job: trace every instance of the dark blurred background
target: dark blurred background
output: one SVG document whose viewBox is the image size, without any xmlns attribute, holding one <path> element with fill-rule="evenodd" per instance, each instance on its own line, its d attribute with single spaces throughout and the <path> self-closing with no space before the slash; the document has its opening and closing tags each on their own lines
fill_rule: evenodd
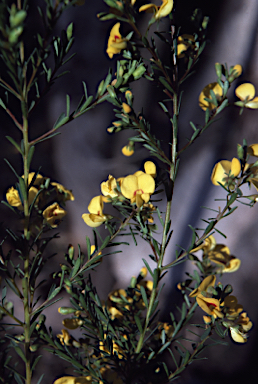
<svg viewBox="0 0 258 384">
<path fill-rule="evenodd" d="M 137 171 L 149 154 L 138 145 L 133 157 L 125 158 L 120 151 L 132 133 L 126 132 L 112 136 L 107 133 L 106 129 L 114 119 L 111 105 L 103 104 L 61 129 L 62 134 L 37 146 L 31 169 L 37 170 L 41 165 L 41 173 L 54 179 L 73 190 L 75 201 L 67 204 L 68 215 L 60 227 L 61 238 L 49 252 L 57 250 L 58 254 L 45 274 L 53 272 L 63 260 L 63 255 L 69 243 L 85 248 L 85 235 L 92 237 L 91 230 L 82 222 L 81 215 L 86 212 L 91 198 L 100 193 L 99 184 L 111 174 L 117 177 Z M 189 33 L 189 18 L 195 8 L 200 8 L 210 19 L 207 47 L 195 69 L 197 73 L 185 83 L 180 124 L 179 147 L 191 133 L 189 122 L 204 123 L 204 112 L 198 107 L 198 96 L 205 85 L 216 80 L 214 64 L 218 62 L 230 65 L 242 64 L 244 71 L 238 82 L 249 81 L 258 86 L 258 55 L 257 38 L 258 0 L 219 0 L 215 1 L 175 0 L 176 18 L 182 22 L 182 33 Z M 192 364 L 176 382 L 182 384 L 193 384 L 256 383 L 257 337 L 256 320 L 258 316 L 257 294 L 258 290 L 257 274 L 258 266 L 257 206 L 252 209 L 241 205 L 234 214 L 223 221 L 218 228 L 227 234 L 227 241 L 216 235 L 217 242 L 228 245 L 232 254 L 242 260 L 241 268 L 236 273 L 223 276 L 222 282 L 233 284 L 235 294 L 254 323 L 248 342 L 243 346 L 230 341 L 228 346 L 219 346 L 205 350 L 208 359 Z M 225 197 L 222 188 L 213 186 L 210 181 L 210 174 L 215 162 L 235 156 L 237 143 L 241 143 L 244 137 L 249 144 L 258 142 L 257 111 L 246 110 L 240 117 L 236 108 L 230 108 L 223 112 L 222 117 L 182 156 L 173 204 L 172 217 L 173 237 L 166 258 L 167 263 L 174 258 L 176 245 L 187 247 L 192 236 L 187 224 L 202 227 L 201 218 L 210 217 L 211 213 L 201 207 L 217 208 L 221 204 L 213 199 Z M 95 94 L 99 82 L 106 76 L 109 66 L 114 67 L 115 60 L 110 60 L 105 52 L 108 34 L 114 22 L 101 22 L 96 18 L 97 13 L 108 9 L 102 0 L 86 1 L 84 6 L 70 9 L 60 21 L 57 29 L 65 29 L 72 20 L 74 24 L 75 43 L 72 51 L 78 54 L 65 66 L 71 73 L 60 79 L 40 104 L 31 121 L 32 138 L 49 130 L 57 118 L 65 109 L 65 94 L 70 94 L 72 106 L 76 106 L 82 94 L 82 81 L 86 82 L 89 94 Z M 128 285 L 131 275 L 136 275 L 143 265 L 142 257 L 147 258 L 149 251 L 147 245 L 140 242 L 138 247 L 126 247 L 123 253 L 105 258 L 93 277 L 103 300 L 111 289 Z M 150 83 L 141 80 L 134 85 L 136 111 L 142 109 L 151 123 L 157 137 L 167 143 L 168 122 L 161 112 L 156 102 L 162 97 Z M 16 168 L 17 172 L 22 174 L 21 159 L 5 138 L 6 134 L 21 140 L 9 117 L 0 109 L 1 119 L 1 196 L 5 196 L 6 190 L 17 181 L 2 158 L 6 157 Z M 189 264 L 170 270 L 166 277 L 166 285 L 161 305 L 161 315 L 165 320 L 179 299 L 176 284 L 185 278 L 185 269 L 192 270 L 193 266 Z M 50 356 L 40 363 L 40 369 L 46 373 L 43 383 L 50 382 L 64 373 L 65 363 Z M 49 309 L 49 323 L 57 334 L 62 327 L 62 317 L 57 312 L 58 304 Z M 6 207 L 1 205 L 0 210 L 3 226 L 12 224 L 12 217 Z M 36 13 L 36 5 L 43 2 L 32 0 L 30 14 Z M 142 15 L 142 29 L 148 21 L 150 15 Z M 161 31 L 166 28 L 168 20 L 164 19 L 160 24 Z M 162 53 L 162 44 L 157 40 L 158 46 Z M 67 305 L 69 300 L 65 299 L 61 305 Z"/>
</svg>

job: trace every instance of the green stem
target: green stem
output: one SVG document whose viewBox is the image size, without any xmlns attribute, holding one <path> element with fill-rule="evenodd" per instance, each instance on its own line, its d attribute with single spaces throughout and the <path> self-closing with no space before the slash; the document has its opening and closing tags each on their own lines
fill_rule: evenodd
<svg viewBox="0 0 258 384">
<path fill-rule="evenodd" d="M 29 248 L 30 247 L 26 246 L 24 257 L 24 268 L 23 289 L 24 301 L 23 299 L 24 313 L 24 335 L 25 339 L 24 344 L 26 364 L 26 384 L 31 384 L 32 373 L 31 368 L 30 343 L 30 290 L 29 267 Z M 24 151 L 23 158 L 24 176 L 24 180 L 26 191 L 26 195 L 24 199 L 24 236 L 27 246 L 29 239 L 30 235 L 29 226 L 29 203 L 28 198 L 29 192 L 28 188 L 29 170 L 28 158 L 29 148 L 29 132 L 27 104 L 23 99 L 22 103 L 23 123 L 23 133 Z"/>
</svg>

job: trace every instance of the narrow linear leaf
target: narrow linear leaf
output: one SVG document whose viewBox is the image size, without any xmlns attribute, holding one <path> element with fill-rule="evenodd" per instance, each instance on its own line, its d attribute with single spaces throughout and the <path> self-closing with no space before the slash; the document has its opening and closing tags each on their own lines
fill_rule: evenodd
<svg viewBox="0 0 258 384">
<path fill-rule="evenodd" d="M 13 146 L 22 154 L 21 148 L 20 147 L 12 137 L 8 136 L 5 137 L 13 144 Z"/>
</svg>

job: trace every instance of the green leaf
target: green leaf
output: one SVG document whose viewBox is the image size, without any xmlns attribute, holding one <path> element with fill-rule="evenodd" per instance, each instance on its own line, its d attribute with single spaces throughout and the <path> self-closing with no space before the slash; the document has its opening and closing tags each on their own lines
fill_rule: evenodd
<svg viewBox="0 0 258 384">
<path fill-rule="evenodd" d="M 92 95 L 88 97 L 81 107 L 79 111 L 82 112 L 86 110 L 86 109 L 91 103 L 93 99 L 93 96 Z"/>
<path fill-rule="evenodd" d="M 79 270 L 81 263 L 81 259 L 78 257 L 72 269 L 70 276 L 71 279 L 76 275 Z"/>
<path fill-rule="evenodd" d="M 18 355 L 22 358 L 22 359 L 26 364 L 26 359 L 24 353 L 20 347 L 19 346 L 15 347 L 14 345 L 14 349 Z"/>
<path fill-rule="evenodd" d="M 64 112 L 62 113 L 61 114 L 56 121 L 53 127 L 55 129 L 57 129 L 63 125 L 69 120 L 69 116 L 66 116 Z"/>
<path fill-rule="evenodd" d="M 161 76 L 160 75 L 159 80 L 162 84 L 163 85 L 164 85 L 166 89 L 167 89 L 171 92 L 174 93 L 174 90 L 173 89 L 164 77 Z"/>
<path fill-rule="evenodd" d="M 140 319 L 136 314 L 134 317 L 134 319 L 136 324 L 141 335 L 143 332 L 143 330 L 142 325 Z"/>
<path fill-rule="evenodd" d="M 4 109 L 6 110 L 7 108 L 1 98 L 0 99 L 0 106 Z"/>
<path fill-rule="evenodd" d="M 142 295 L 143 301 L 147 309 L 148 309 L 148 305 L 149 305 L 146 292 L 144 287 L 143 287 L 141 284 L 140 289 Z"/>
<path fill-rule="evenodd" d="M 10 136 L 6 136 L 6 137 L 13 145 L 21 154 L 23 154 L 20 147 L 16 141 L 11 137 Z"/>
</svg>

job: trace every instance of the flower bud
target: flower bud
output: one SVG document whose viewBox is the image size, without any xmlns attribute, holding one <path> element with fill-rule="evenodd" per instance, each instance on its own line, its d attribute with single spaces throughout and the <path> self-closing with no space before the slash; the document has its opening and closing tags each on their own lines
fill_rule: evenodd
<svg viewBox="0 0 258 384">
<path fill-rule="evenodd" d="M 122 106 L 124 113 L 129 114 L 131 111 L 131 107 L 127 104 L 123 102 L 122 105 Z"/>
<path fill-rule="evenodd" d="M 11 28 L 14 28 L 19 26 L 25 19 L 27 15 L 26 11 L 24 10 L 20 10 L 16 13 L 13 7 L 12 5 L 12 8 L 11 13 L 9 19 L 9 20 Z"/>
<path fill-rule="evenodd" d="M 144 64 L 143 64 L 139 66 L 133 73 L 134 80 L 136 80 L 142 77 L 145 72 L 146 72 L 146 68 L 145 68 Z"/>
<path fill-rule="evenodd" d="M 73 23 L 70 23 L 67 28 L 66 33 L 68 41 L 70 41 L 71 37 L 72 39 L 73 29 Z"/>
<path fill-rule="evenodd" d="M 76 309 L 69 307 L 59 307 L 58 310 L 59 313 L 63 315 L 66 315 L 71 314 L 76 312 Z"/>
<path fill-rule="evenodd" d="M 109 94 L 111 97 L 112 98 L 116 98 L 116 93 L 113 86 L 112 85 L 108 85 L 107 88 L 107 90 Z"/>
</svg>

